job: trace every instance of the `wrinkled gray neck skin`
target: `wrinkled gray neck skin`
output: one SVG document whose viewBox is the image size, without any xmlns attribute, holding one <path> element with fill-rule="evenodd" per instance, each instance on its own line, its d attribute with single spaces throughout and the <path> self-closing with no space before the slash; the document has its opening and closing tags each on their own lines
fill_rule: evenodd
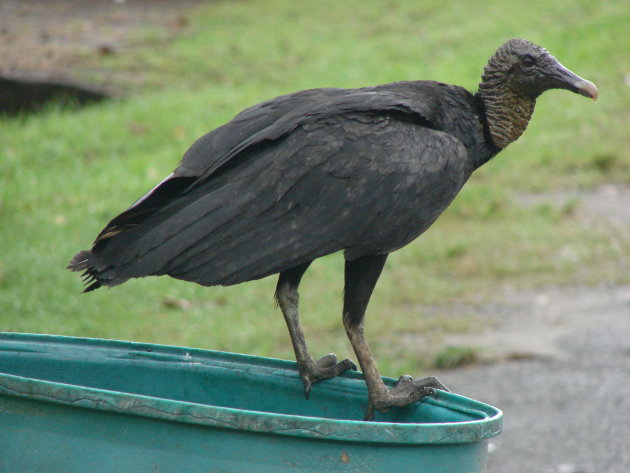
<svg viewBox="0 0 630 473">
<path fill-rule="evenodd" d="M 511 143 L 517 140 L 525 130 L 533 113 L 535 105 L 535 97 L 525 97 L 512 88 L 509 79 L 509 59 L 505 50 L 499 49 L 490 59 L 484 70 L 477 94 L 484 102 L 488 126 L 493 143 L 500 148 L 504 148 Z"/>
</svg>

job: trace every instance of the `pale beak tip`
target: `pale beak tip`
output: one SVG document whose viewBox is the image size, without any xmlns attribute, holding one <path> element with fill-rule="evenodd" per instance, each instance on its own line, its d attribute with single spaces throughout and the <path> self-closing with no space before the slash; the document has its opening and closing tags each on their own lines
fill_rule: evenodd
<svg viewBox="0 0 630 473">
<path fill-rule="evenodd" d="M 575 84 L 575 86 L 580 94 L 593 99 L 593 101 L 597 101 L 598 97 L 598 90 L 596 86 L 591 82 L 587 80 L 583 80 Z"/>
</svg>

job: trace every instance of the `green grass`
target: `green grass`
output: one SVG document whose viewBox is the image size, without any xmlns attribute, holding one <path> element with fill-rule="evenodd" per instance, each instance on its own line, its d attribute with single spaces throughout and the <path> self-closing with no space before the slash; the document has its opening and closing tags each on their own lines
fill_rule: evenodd
<svg viewBox="0 0 630 473">
<path fill-rule="evenodd" d="M 627 34 L 628 2 L 541 1 L 444 2 L 319 1 L 215 2 L 197 11 L 181 35 L 172 41 L 154 29 L 138 36 L 138 44 L 127 53 L 99 58 L 97 65 L 120 77 L 142 70 L 144 80 L 132 98 L 75 111 L 53 109 L 37 116 L 0 120 L 0 329 L 124 339 L 186 345 L 288 358 L 293 357 L 284 322 L 272 299 L 274 277 L 230 288 L 205 288 L 167 278 L 138 279 L 116 288 L 80 296 L 80 280 L 63 268 L 77 250 L 87 248 L 103 224 L 170 172 L 193 139 L 226 121 L 244 107 L 282 93 L 319 86 L 354 87 L 399 80 L 430 79 L 459 84 L 474 91 L 487 58 L 508 37 L 524 37 L 545 46 L 568 67 L 599 85 L 601 99 L 596 104 L 566 91 L 551 91 L 540 98 L 532 123 L 522 138 L 478 172 L 449 210 L 422 238 L 391 256 L 368 313 L 367 330 L 384 373 L 394 375 L 403 370 L 418 375 L 427 347 L 401 349 L 396 340 L 401 334 L 477 330 L 484 320 L 451 316 L 431 319 L 423 308 L 489 298 L 506 285 L 525 288 L 553 284 L 629 283 L 628 265 L 620 264 L 630 251 L 628 243 L 612 244 L 613 235 L 604 228 L 585 229 L 570 207 L 524 206 L 518 198 L 521 193 L 592 187 L 605 182 L 630 183 L 630 137 L 628 133 L 630 38 Z M 318 260 L 304 278 L 302 294 L 303 318 L 313 353 L 351 356 L 340 321 L 343 262 L 339 254 Z"/>
<path fill-rule="evenodd" d="M 440 369 L 449 369 L 473 364 L 478 361 L 479 356 L 475 348 L 467 347 L 447 346 L 436 355 L 435 366 Z"/>
</svg>

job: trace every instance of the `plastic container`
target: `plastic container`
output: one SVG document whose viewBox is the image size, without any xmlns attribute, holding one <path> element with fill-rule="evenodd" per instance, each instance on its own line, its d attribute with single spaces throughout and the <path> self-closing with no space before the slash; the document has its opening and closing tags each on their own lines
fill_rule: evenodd
<svg viewBox="0 0 630 473">
<path fill-rule="evenodd" d="M 128 342 L 43 335 L 0 333 L 0 470 L 4 473 L 88 473 L 303 472 L 387 472 L 476 473 L 485 471 L 488 440 L 501 432 L 502 414 L 498 409 L 452 393 L 439 392 L 437 399 L 429 398 L 404 408 L 393 408 L 372 422 L 362 421 L 368 393 L 360 373 L 351 373 L 315 384 L 308 402 L 304 397 L 295 362 L 203 350 Z"/>
</svg>

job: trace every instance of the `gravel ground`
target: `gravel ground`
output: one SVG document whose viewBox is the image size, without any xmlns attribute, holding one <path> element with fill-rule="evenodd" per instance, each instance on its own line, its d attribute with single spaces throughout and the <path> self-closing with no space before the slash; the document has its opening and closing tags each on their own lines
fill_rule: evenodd
<svg viewBox="0 0 630 473">
<path fill-rule="evenodd" d="M 440 378 L 454 391 L 498 407 L 504 411 L 504 432 L 492 441 L 488 473 L 627 473 L 630 469 L 630 318 L 630 287 L 602 287 L 593 288 L 550 289 L 545 293 L 521 293 L 498 311 L 496 306 L 487 307 L 490 319 L 509 315 L 504 325 L 485 334 L 472 336 L 479 345 L 497 354 L 505 354 L 504 361 L 437 373 Z"/>
</svg>

